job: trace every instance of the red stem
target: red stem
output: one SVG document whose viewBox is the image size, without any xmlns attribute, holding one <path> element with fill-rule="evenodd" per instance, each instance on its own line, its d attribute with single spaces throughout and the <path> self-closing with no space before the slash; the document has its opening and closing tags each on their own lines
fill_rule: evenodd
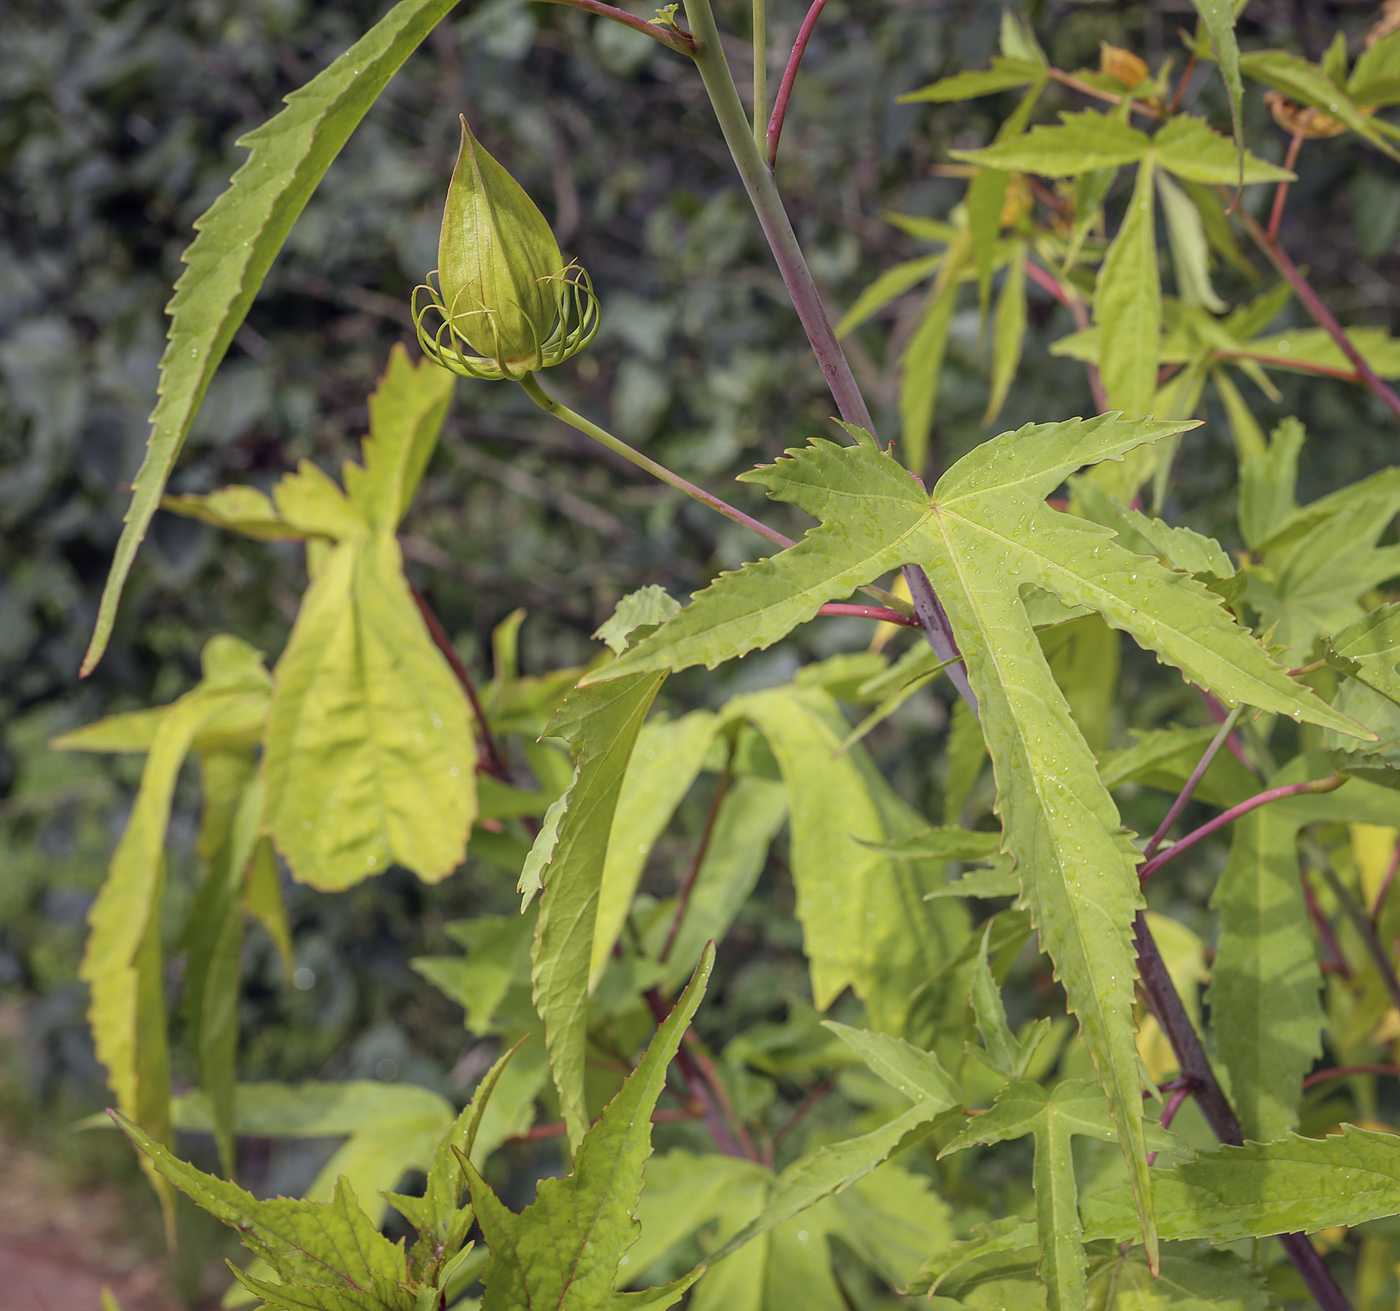
<svg viewBox="0 0 1400 1311">
<path fill-rule="evenodd" d="M 1315 363 L 1288 356 L 1263 354 L 1244 350 L 1240 351 L 1216 351 L 1214 358 L 1225 360 L 1248 360 L 1272 367 L 1282 368 L 1302 373 L 1328 377 L 1358 384 L 1361 380 L 1355 371 L 1343 369 L 1328 365 Z"/>
<path fill-rule="evenodd" d="M 1330 1068 L 1318 1071 L 1305 1077 L 1302 1085 L 1305 1090 L 1329 1080 L 1346 1077 L 1371 1074 L 1400 1076 L 1400 1066 L 1383 1064 L 1365 1064 Z"/>
<path fill-rule="evenodd" d="M 782 77 L 766 134 L 767 156 L 770 170 L 774 168 L 780 139 L 797 72 L 817 22 L 828 0 L 814 0 L 799 30 Z"/>
<path fill-rule="evenodd" d="M 1331 925 L 1318 903 L 1305 869 L 1300 866 L 1299 871 L 1307 908 L 1322 941 L 1332 959 L 1333 968 L 1344 979 L 1351 980 L 1352 972 L 1340 948 Z"/>
<path fill-rule="evenodd" d="M 919 620 L 902 614 L 890 608 L 846 603 L 826 603 L 819 608 L 818 614 L 826 616 L 850 616 L 873 619 L 915 628 L 921 627 Z"/>
<path fill-rule="evenodd" d="M 1361 383 L 1377 396 L 1396 417 L 1400 419 L 1400 396 L 1378 377 L 1353 344 L 1343 328 L 1287 254 L 1276 241 L 1271 241 L 1265 232 L 1247 211 L 1241 207 L 1237 212 L 1242 223 L 1317 322 L 1328 334 L 1351 362 Z"/>
<path fill-rule="evenodd" d="M 1214 696 L 1202 689 L 1198 690 L 1207 711 L 1215 722 L 1223 724 L 1230 714 Z M 1251 763 L 1245 753 L 1237 731 L 1230 733 L 1227 745 L 1231 752 L 1242 765 L 1253 774 L 1258 772 Z"/>
<path fill-rule="evenodd" d="M 1176 1087 L 1171 1091 L 1160 1118 L 1161 1127 L 1165 1129 L 1169 1127 L 1186 1099 L 1196 1090 L 1196 1083 L 1191 1080 L 1179 1080 Z M 1153 1151 L 1147 1158 L 1149 1166 L 1155 1163 L 1157 1152 Z"/>
<path fill-rule="evenodd" d="M 1224 812 L 1188 834 L 1163 852 L 1139 866 L 1140 883 L 1144 883 L 1163 866 L 1240 817 L 1268 803 L 1297 795 L 1331 792 L 1347 781 L 1347 775 L 1338 773 L 1323 779 L 1276 787 L 1264 791 Z"/>
<path fill-rule="evenodd" d="M 702 832 L 685 879 L 680 890 L 675 911 L 662 949 L 657 959 L 663 964 L 667 961 L 685 916 L 692 893 L 711 841 L 721 805 L 731 782 L 735 743 L 731 741 L 725 767 L 717 782 Z"/>
<path fill-rule="evenodd" d="M 1238 717 L 1238 711 L 1230 715 L 1222 724 L 1162 822 L 1145 848 L 1143 854 L 1144 860 L 1150 860 L 1156 853 L 1166 835 L 1192 797 L 1201 779 L 1233 730 Z"/>
<path fill-rule="evenodd" d="M 834 1085 L 833 1078 L 827 1077 L 818 1082 L 806 1096 L 786 1122 L 774 1135 L 773 1145 L 775 1149 L 783 1140 L 821 1100 Z"/>
<path fill-rule="evenodd" d="M 669 25 L 645 20 L 626 11 L 598 0 L 545 0 L 550 3 L 556 3 L 583 10 L 619 23 L 648 36 L 675 52 L 693 56 L 697 48 L 695 41 L 691 35 Z"/>
<path fill-rule="evenodd" d="M 732 1116 L 727 1097 L 722 1090 L 711 1087 L 700 1066 L 694 1059 L 687 1044 L 684 1040 L 676 1056 L 689 1094 L 703 1109 L 702 1117 L 713 1142 L 718 1150 L 725 1155 L 755 1159 L 751 1142 L 746 1152 L 726 1120 L 726 1113 Z M 643 992 L 643 996 L 658 1026 L 666 1020 L 669 1009 L 655 986 Z"/>
<path fill-rule="evenodd" d="M 470 675 L 457 654 L 446 631 L 421 592 L 410 584 L 410 590 L 436 645 L 447 661 L 469 699 L 480 730 L 483 748 L 481 756 L 483 769 L 504 783 L 511 783 L 507 765 L 491 735 L 487 719 Z"/>
<path fill-rule="evenodd" d="M 1277 185 L 1267 230 L 1267 240 L 1271 243 L 1276 243 L 1289 187 L 1288 180 L 1282 180 Z M 1299 122 L 1290 142 L 1283 167 L 1289 171 L 1293 171 L 1307 126 L 1317 111 L 1311 108 L 1300 115 Z"/>
<path fill-rule="evenodd" d="M 1201 1041 L 1186 1013 L 1143 915 L 1139 913 L 1134 925 L 1140 978 L 1150 1005 L 1172 1047 L 1183 1076 L 1195 1084 L 1193 1092 L 1204 1117 L 1220 1142 L 1238 1146 L 1243 1144 L 1242 1128 L 1214 1073 Z M 1305 1234 L 1295 1233 L 1278 1236 L 1280 1244 L 1324 1311 L 1353 1311 L 1350 1304 Z"/>
<path fill-rule="evenodd" d="M 1056 300 L 1070 310 L 1079 331 L 1086 331 L 1090 326 L 1090 319 L 1082 299 L 1068 289 L 1050 273 L 1042 269 L 1031 260 L 1026 260 L 1025 267 L 1027 274 Z M 1094 403 L 1100 414 L 1108 410 L 1108 402 L 1098 366 L 1086 361 L 1086 371 Z"/>
<path fill-rule="evenodd" d="M 1373 926 L 1377 924 L 1386 899 L 1400 866 L 1400 842 L 1398 842 L 1375 899 L 1374 903 L 1370 910 L 1370 918 Z"/>
<path fill-rule="evenodd" d="M 1175 115 L 1179 109 L 1186 89 L 1197 64 L 1197 54 L 1192 50 L 1168 110 L 1168 115 Z"/>
</svg>

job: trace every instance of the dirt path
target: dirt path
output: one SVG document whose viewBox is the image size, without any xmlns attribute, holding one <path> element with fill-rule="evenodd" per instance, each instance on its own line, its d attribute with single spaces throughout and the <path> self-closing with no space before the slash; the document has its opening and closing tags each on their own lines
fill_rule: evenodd
<svg viewBox="0 0 1400 1311">
<path fill-rule="evenodd" d="M 95 1189 L 81 1195 L 69 1194 L 56 1184 L 40 1157 L 11 1141 L 0 1139 L 0 1311 L 100 1311 L 102 1286 L 109 1286 L 122 1311 L 178 1311 L 161 1263 L 138 1251 L 130 1238 L 121 1238 L 123 1198 L 113 1190 Z"/>
</svg>

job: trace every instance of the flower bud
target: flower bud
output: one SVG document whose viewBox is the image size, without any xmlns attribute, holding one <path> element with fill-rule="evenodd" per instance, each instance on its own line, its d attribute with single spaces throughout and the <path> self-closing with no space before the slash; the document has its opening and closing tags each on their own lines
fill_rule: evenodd
<svg viewBox="0 0 1400 1311">
<path fill-rule="evenodd" d="M 1104 74 L 1115 79 L 1131 92 L 1150 76 L 1148 66 L 1139 56 L 1128 50 L 1110 45 L 1106 42 L 1101 42 L 1100 71 Z"/>
<path fill-rule="evenodd" d="M 440 238 L 437 284 L 420 286 L 413 295 L 414 319 L 422 349 L 438 364 L 464 376 L 513 379 L 560 362 L 587 344 L 598 328 L 598 306 L 586 273 L 575 264 L 566 264 L 546 219 L 517 182 L 475 139 L 463 116 L 461 146 L 446 202 Z M 438 322 L 432 329 L 423 321 L 431 309 Z"/>
</svg>

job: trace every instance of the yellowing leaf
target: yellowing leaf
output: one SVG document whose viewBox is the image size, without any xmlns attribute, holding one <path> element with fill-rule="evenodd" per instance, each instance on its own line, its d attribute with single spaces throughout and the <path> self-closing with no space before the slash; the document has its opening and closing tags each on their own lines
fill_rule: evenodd
<svg viewBox="0 0 1400 1311">
<path fill-rule="evenodd" d="M 407 588 L 397 541 L 384 533 L 349 540 L 335 546 L 305 595 L 292 635 L 276 669 L 277 688 L 269 715 L 264 766 L 268 793 L 267 827 L 297 879 L 324 890 L 340 890 L 400 863 L 431 883 L 446 877 L 461 863 L 476 810 L 474 779 L 476 756 L 470 709 L 462 689 L 432 640 Z"/>
<path fill-rule="evenodd" d="M 1124 221 L 1099 270 L 1094 303 L 1095 320 L 1099 330 L 1101 376 L 1110 405 L 1132 418 L 1151 413 L 1157 384 L 1161 299 L 1154 217 L 1153 167 L 1150 158 L 1139 165 L 1137 181 Z"/>
</svg>

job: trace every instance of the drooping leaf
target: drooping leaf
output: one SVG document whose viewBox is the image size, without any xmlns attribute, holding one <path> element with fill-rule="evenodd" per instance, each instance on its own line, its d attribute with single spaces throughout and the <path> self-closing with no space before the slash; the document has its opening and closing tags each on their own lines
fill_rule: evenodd
<svg viewBox="0 0 1400 1311">
<path fill-rule="evenodd" d="M 1183 301 L 1209 309 L 1215 313 L 1223 313 L 1227 307 L 1216 293 L 1211 283 L 1209 268 L 1209 249 L 1200 212 L 1187 194 L 1163 172 L 1157 175 L 1157 190 L 1163 206 L 1178 293 Z"/>
<path fill-rule="evenodd" d="M 476 808 L 474 780 L 476 757 L 470 708 L 459 683 L 435 645 L 409 592 L 396 539 L 390 532 L 367 533 L 335 545 L 306 594 L 290 639 L 276 669 L 277 687 L 269 716 L 264 767 L 268 794 L 267 827 L 297 879 L 327 892 L 343 889 L 400 863 L 430 883 L 446 878 L 462 861 Z"/>
<path fill-rule="evenodd" d="M 1218 1057 L 1230 1074 L 1232 1100 L 1247 1139 L 1270 1141 L 1296 1126 L 1303 1079 L 1321 1052 L 1321 1032 L 1325 1019 L 1320 994 L 1322 979 L 1300 878 L 1296 826 L 1276 807 L 1262 806 L 1234 823 L 1229 859 L 1211 899 L 1220 916 L 1219 944 L 1208 998 Z"/>
<path fill-rule="evenodd" d="M 181 941 L 187 952 L 185 1006 L 186 1025 L 201 1083 L 213 1111 L 214 1133 L 224 1174 L 234 1176 L 233 1126 L 246 874 L 258 843 L 264 794 L 251 752 L 210 752 L 202 763 L 205 809 L 199 846 L 206 868 L 205 880 L 193 905 Z"/>
<path fill-rule="evenodd" d="M 1161 1236 L 1226 1243 L 1246 1238 L 1351 1225 L 1400 1213 L 1400 1137 L 1345 1124 L 1340 1132 L 1318 1140 L 1289 1134 L 1273 1142 L 1228 1146 L 1154 1173 L 1154 1192 Z M 1081 1201 L 1085 1233 L 1091 1238 L 1131 1240 L 1137 1229 L 1128 1190 L 1116 1189 Z"/>
<path fill-rule="evenodd" d="M 927 871 L 909 860 L 891 860 L 857 839 L 887 841 L 910 837 L 924 826 L 893 792 L 860 746 L 838 755 L 846 724 L 832 696 L 818 688 L 785 687 L 735 698 L 726 713 L 751 720 L 762 732 L 779 763 L 788 792 L 791 867 L 816 1006 L 825 1010 L 848 985 L 865 1001 L 875 1026 L 891 1033 L 903 1033 L 912 994 L 941 967 L 961 939 L 961 908 L 926 905 Z"/>
<path fill-rule="evenodd" d="M 795 599 L 784 585 L 786 561 L 803 564 L 802 545 L 719 581 L 661 630 L 591 679 L 719 661 L 777 640 L 780 613 L 791 627 L 860 578 L 869 581 L 898 562 L 924 563 L 952 623 L 982 709 L 982 725 L 997 774 L 1007 849 L 1015 856 L 1025 897 L 1109 1092 L 1139 1194 L 1147 1206 L 1146 1152 L 1141 1135 L 1141 1102 L 1131 1014 L 1134 965 L 1129 929 L 1138 905 L 1135 851 L 1120 833 L 1117 814 L 1049 671 L 1020 600 L 1021 587 L 1034 583 L 1067 604 L 1087 606 L 1227 701 L 1240 700 L 1348 732 L 1338 715 L 1288 678 L 1200 583 L 1112 543 L 1107 530 L 1053 511 L 1043 501 L 1071 472 L 1187 426 L 1101 418 L 1008 433 L 975 449 L 945 474 L 929 499 L 889 457 L 863 447 L 840 448 L 820 441 L 746 477 L 824 520 L 814 533 L 837 554 L 824 565 L 829 591 L 812 587 L 809 569 L 795 572 L 806 593 Z M 828 524 L 846 529 L 839 553 Z"/>
<path fill-rule="evenodd" d="M 535 1005 L 544 1024 L 545 1039 L 571 1145 L 577 1150 L 589 1123 L 584 1098 L 584 1054 L 588 1008 L 588 984 L 600 892 L 609 840 L 626 770 L 640 729 L 665 675 L 651 674 L 572 692 L 551 725 L 551 734 L 566 740 L 577 753 L 577 777 L 558 827 L 558 838 L 543 873 L 544 885 L 533 950 L 532 986 Z"/>
<path fill-rule="evenodd" d="M 1263 361 L 1270 367 L 1287 368 L 1295 360 L 1301 368 L 1310 365 L 1319 366 L 1349 374 L 1354 367 L 1331 335 L 1323 329 L 1302 328 L 1269 335 L 1253 337 L 1244 343 L 1244 352 Z M 1347 336 L 1352 345 L 1379 377 L 1392 380 L 1400 376 L 1400 343 L 1384 328 L 1359 326 L 1347 329 Z"/>
<path fill-rule="evenodd" d="M 707 940 L 721 941 L 747 901 L 763 868 L 769 847 L 787 816 L 787 793 L 781 782 L 751 775 L 738 777 L 727 790 L 683 917 L 666 962 L 665 985 L 674 989 L 694 966 Z M 658 954 L 665 942 L 649 944 Z"/>
<path fill-rule="evenodd" d="M 287 97 L 287 108 L 239 141 L 251 151 L 228 188 L 195 224 L 199 234 L 181 258 L 187 266 L 168 308 L 172 320 L 148 446 L 103 596 L 95 629 L 81 672 L 88 674 L 106 649 L 124 583 L 207 387 L 290 230 L 335 157 L 393 75 L 454 5 L 456 0 L 402 0 L 359 41 L 303 87 Z"/>
<path fill-rule="evenodd" d="M 336 1182 L 333 1198 L 327 1202 L 281 1198 L 260 1201 L 235 1184 L 212 1177 L 183 1162 L 127 1118 L 117 1114 L 118 1123 L 159 1173 L 212 1215 L 237 1230 L 244 1245 L 272 1268 L 280 1282 L 273 1282 L 234 1270 L 242 1285 L 269 1305 L 291 1311 L 415 1311 L 416 1297 L 409 1284 L 404 1247 L 383 1237 L 359 1206 L 352 1186 L 343 1178 Z"/>
<path fill-rule="evenodd" d="M 1153 166 L 1150 157 L 1139 165 L 1137 180 L 1124 221 L 1099 270 L 1094 303 L 1095 320 L 1099 330 L 1101 375 L 1109 404 L 1129 417 L 1150 414 L 1156 389 L 1161 311 L 1161 293 L 1154 220 Z"/>
<path fill-rule="evenodd" d="M 945 258 L 942 253 L 902 262 L 886 270 L 862 291 L 850 308 L 836 324 L 835 331 L 838 336 L 846 336 L 891 302 L 939 270 Z"/>
<path fill-rule="evenodd" d="M 203 655 L 204 677 L 198 686 L 163 711 L 155 729 L 136 801 L 103 885 L 88 916 L 91 929 L 79 973 L 90 989 L 89 1020 L 99 1061 L 104 1065 L 118 1108 L 159 1140 L 169 1139 L 169 1062 L 167 1046 L 161 919 L 165 840 L 175 786 L 183 760 L 202 731 L 219 721 L 256 725 L 266 713 L 269 680 L 258 653 L 239 640 L 221 635 L 208 642 Z"/>
<path fill-rule="evenodd" d="M 1027 325 L 1025 280 L 1026 242 L 1017 240 L 998 300 L 994 319 L 991 393 L 983 419 L 984 424 L 990 425 L 1000 412 L 1018 369 Z"/>
<path fill-rule="evenodd" d="M 966 228 L 961 228 L 950 244 L 919 323 L 900 360 L 900 454 L 910 469 L 919 472 L 925 463 L 952 318 L 959 292 L 961 274 L 971 252 L 971 236 Z"/>
<path fill-rule="evenodd" d="M 1400 704 L 1400 602 L 1380 607 L 1341 631 L 1325 643 L 1324 650 L 1333 666 L 1393 702 Z"/>
<path fill-rule="evenodd" d="M 640 1232 L 633 1215 L 642 1190 L 644 1165 L 651 1152 L 651 1115 L 665 1082 L 666 1072 L 698 1007 L 713 965 L 713 947 L 705 951 L 694 978 L 650 1043 L 642 1059 L 595 1126 L 583 1136 L 568 1177 L 540 1181 L 535 1201 L 518 1215 L 506 1208 L 470 1163 L 465 1166 L 475 1213 L 493 1257 L 484 1277 L 483 1311 L 515 1311 L 522 1307 L 567 1306 L 589 1311 L 638 1306 L 663 1307 L 673 1305 L 702 1272 L 697 1270 L 661 1288 L 637 1295 L 617 1292 L 618 1265 Z"/>
<path fill-rule="evenodd" d="M 1024 1079 L 1038 1048 L 1048 1032 L 1052 1021 L 1046 1018 L 1036 1022 L 1021 1039 L 1010 1031 L 1000 989 L 989 964 L 988 953 L 992 927 L 989 922 L 983 932 L 980 949 L 974 969 L 970 997 L 978 1031 L 982 1038 L 982 1048 L 968 1046 L 967 1050 L 990 1068 L 1011 1081 Z"/>
<path fill-rule="evenodd" d="M 698 775 L 718 727 L 718 717 L 707 711 L 695 711 L 676 721 L 654 721 L 642 727 L 624 777 L 614 816 L 602 875 L 589 974 L 589 991 L 595 991 L 621 932 L 652 847 Z"/>
</svg>

